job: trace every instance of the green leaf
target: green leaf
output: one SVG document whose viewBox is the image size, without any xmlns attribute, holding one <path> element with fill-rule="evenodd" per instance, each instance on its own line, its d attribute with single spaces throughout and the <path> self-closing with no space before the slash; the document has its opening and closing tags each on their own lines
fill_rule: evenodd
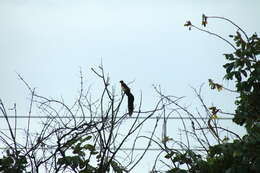
<svg viewBox="0 0 260 173">
<path fill-rule="evenodd" d="M 91 155 L 95 155 L 99 153 L 98 151 L 91 151 Z"/>
<path fill-rule="evenodd" d="M 93 136 L 88 136 L 80 140 L 81 144 L 82 143 L 86 141 L 91 139 L 92 137 Z"/>
<path fill-rule="evenodd" d="M 58 165 L 62 165 L 66 163 L 66 160 L 63 158 L 59 158 L 57 162 Z"/>
<path fill-rule="evenodd" d="M 241 70 L 241 72 L 246 78 L 247 76 L 247 72 L 245 70 Z"/>
<path fill-rule="evenodd" d="M 163 157 L 165 157 L 167 159 L 171 158 L 173 156 L 174 152 L 172 152 L 167 154 Z"/>
<path fill-rule="evenodd" d="M 229 72 L 233 69 L 234 65 L 234 62 L 230 63 L 228 63 L 222 66 L 225 68 L 226 68 L 226 73 L 231 73 Z"/>
<path fill-rule="evenodd" d="M 224 54 L 225 58 L 228 60 L 234 60 L 235 59 L 233 54 Z"/>
<path fill-rule="evenodd" d="M 86 169 L 87 170 L 82 170 L 78 173 L 94 173 L 90 170 Z"/>
<path fill-rule="evenodd" d="M 260 157 L 258 157 L 255 161 L 252 167 L 255 172 L 260 172 Z"/>
<path fill-rule="evenodd" d="M 231 72 L 229 73 L 228 73 L 223 77 L 228 80 L 232 80 L 235 73 L 236 72 Z"/>
<path fill-rule="evenodd" d="M 90 144 L 86 144 L 85 146 L 84 144 L 84 148 L 91 151 L 95 151 L 95 147 L 94 146 Z"/>
<path fill-rule="evenodd" d="M 250 61 L 246 60 L 248 61 L 245 62 L 248 69 L 250 69 L 252 65 L 251 65 Z"/>
<path fill-rule="evenodd" d="M 166 173 L 187 173 L 187 171 L 179 168 L 174 168 L 172 169 L 167 171 Z"/>
<path fill-rule="evenodd" d="M 239 83 L 241 80 L 241 74 L 239 72 L 235 72 L 235 76 Z"/>
<path fill-rule="evenodd" d="M 65 146 L 69 147 L 76 143 L 77 142 L 79 141 L 76 139 L 72 139 L 74 140 L 70 140 L 66 142 Z"/>
<path fill-rule="evenodd" d="M 117 162 L 113 161 L 112 160 L 111 165 L 113 169 L 116 173 L 123 173 L 123 170 Z"/>
<path fill-rule="evenodd" d="M 80 152 L 82 148 L 80 145 L 82 144 L 78 143 L 74 148 L 73 153 L 75 154 Z"/>
</svg>

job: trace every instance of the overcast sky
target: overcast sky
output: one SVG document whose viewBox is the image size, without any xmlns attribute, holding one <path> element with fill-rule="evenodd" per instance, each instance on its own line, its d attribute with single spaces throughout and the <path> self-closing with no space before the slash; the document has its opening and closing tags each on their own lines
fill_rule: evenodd
<svg viewBox="0 0 260 173">
<path fill-rule="evenodd" d="M 231 113 L 234 109 L 233 99 L 236 95 L 230 95 L 225 92 L 216 93 L 208 89 L 207 80 L 211 78 L 232 88 L 234 84 L 223 80 L 224 71 L 222 65 L 226 62 L 222 54 L 231 52 L 232 48 L 224 42 L 204 33 L 194 30 L 190 31 L 182 25 L 188 20 L 200 27 L 202 14 L 227 17 L 245 29 L 250 35 L 256 31 L 259 35 L 260 25 L 260 0 L 254 0 L 217 0 L 202 0 L 198 1 L 186 0 L 129 0 L 124 1 L 114 0 L 0 0 L 0 97 L 10 108 L 15 101 L 21 113 L 29 109 L 23 106 L 23 102 L 28 96 L 28 92 L 17 77 L 16 72 L 22 75 L 31 86 L 36 88 L 37 92 L 48 97 L 58 98 L 62 96 L 67 100 L 75 98 L 79 89 L 79 68 L 82 68 L 86 82 L 94 85 L 98 83 L 96 76 L 91 72 L 90 67 L 97 68 L 102 60 L 105 70 L 111 78 L 111 84 L 119 89 L 119 80 L 127 82 L 134 81 L 130 86 L 137 99 L 142 91 L 145 105 L 152 105 L 155 95 L 152 84 L 160 84 L 166 93 L 177 96 L 186 96 L 187 104 L 191 104 L 195 98 L 190 86 L 198 88 L 202 83 L 206 83 L 203 90 L 207 103 L 217 105 Z M 229 24 L 219 20 L 210 20 L 207 29 L 225 36 L 235 33 L 236 29 Z M 145 171 L 151 168 L 151 164 L 146 163 Z"/>
</svg>

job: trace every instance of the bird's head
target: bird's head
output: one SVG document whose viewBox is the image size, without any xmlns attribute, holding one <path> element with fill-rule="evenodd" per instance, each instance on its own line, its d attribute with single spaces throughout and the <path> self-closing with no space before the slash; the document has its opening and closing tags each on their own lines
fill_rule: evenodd
<svg viewBox="0 0 260 173">
<path fill-rule="evenodd" d="M 121 85 L 123 83 L 125 82 L 122 80 L 120 80 Z"/>
</svg>

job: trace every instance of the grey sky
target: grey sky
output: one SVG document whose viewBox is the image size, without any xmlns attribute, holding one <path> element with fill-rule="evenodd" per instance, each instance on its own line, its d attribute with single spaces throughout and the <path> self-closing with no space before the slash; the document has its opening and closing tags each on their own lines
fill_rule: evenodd
<svg viewBox="0 0 260 173">
<path fill-rule="evenodd" d="M 1 81 L 0 90 L 0 98 L 10 106 L 16 101 L 21 113 L 26 111 L 29 107 L 23 107 L 23 101 L 29 96 L 22 83 L 18 80 L 15 72 L 20 73 L 33 87 L 37 87 L 37 91 L 43 95 L 56 98 L 63 96 L 67 101 L 75 97 L 79 89 L 79 67 L 81 67 L 86 78 L 86 82 L 94 85 L 98 83 L 97 79 L 89 68 L 99 66 L 102 59 L 105 70 L 111 76 L 111 84 L 119 89 L 119 79 L 127 82 L 135 80 L 131 87 L 137 98 L 142 90 L 144 102 L 148 107 L 152 105 L 155 95 L 151 84 L 160 84 L 165 92 L 172 95 L 181 96 L 187 96 L 187 104 L 192 104 L 195 98 L 190 86 L 199 87 L 201 83 L 206 83 L 203 92 L 208 105 L 215 104 L 232 113 L 234 107 L 232 100 L 236 97 L 225 92 L 216 93 L 208 89 L 207 80 L 211 78 L 232 88 L 233 84 L 222 80 L 224 73 L 222 66 L 225 62 L 223 53 L 231 52 L 232 48 L 220 40 L 201 32 L 194 30 L 190 31 L 182 25 L 188 20 L 200 26 L 202 13 L 226 17 L 232 20 L 246 30 L 250 35 L 254 32 L 260 32 L 259 13 L 260 1 L 256 0 L 245 1 L 241 0 L 196 1 L 186 0 L 134 0 L 128 1 L 110 0 L 0 0 L 0 77 Z M 224 36 L 232 34 L 236 31 L 231 25 L 219 20 L 210 20 L 207 28 Z M 145 169 L 152 168 L 147 164 Z"/>
</svg>

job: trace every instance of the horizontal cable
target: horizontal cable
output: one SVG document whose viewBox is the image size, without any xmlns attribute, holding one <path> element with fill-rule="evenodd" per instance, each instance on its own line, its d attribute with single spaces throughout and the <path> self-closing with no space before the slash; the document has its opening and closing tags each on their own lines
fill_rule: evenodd
<svg viewBox="0 0 260 173">
<path fill-rule="evenodd" d="M 98 117 L 82 116 L 68 117 L 70 116 L 55 116 L 57 117 L 51 116 L 8 116 L 8 118 L 12 119 L 16 118 L 19 119 L 28 118 L 37 119 L 41 118 L 45 119 L 47 118 L 51 119 L 60 118 L 64 119 L 68 118 L 85 119 L 83 118 L 88 119 L 92 118 L 95 119 L 101 118 L 99 119 L 103 118 L 99 116 Z M 164 119 L 174 120 L 188 119 L 189 120 L 195 119 L 200 120 L 207 120 L 211 118 L 209 117 L 177 117 L 169 117 Z M 234 118 L 228 117 L 219 117 L 216 119 L 223 120 L 231 120 Z M 127 117 L 127 119 L 137 119 L 135 118 L 141 119 L 145 119 L 148 117 Z M 165 118 L 163 117 L 149 117 L 149 119 L 163 119 Z M 4 116 L 0 116 L 0 120 L 2 118 L 6 118 Z M 121 117 L 116 117 L 119 118 L 123 118 Z"/>
<path fill-rule="evenodd" d="M 146 150 L 151 151 L 162 151 L 162 149 L 160 148 L 147 148 L 149 149 L 145 148 L 121 148 L 118 150 L 130 151 L 134 150 L 135 151 L 142 151 Z M 58 147 L 42 147 L 40 148 L 37 149 L 46 150 L 54 150 Z M 185 151 L 188 149 L 180 148 L 176 148 L 178 149 L 173 148 L 169 150 Z M 205 149 L 193 148 L 194 149 L 190 149 L 188 150 L 199 151 L 205 151 Z M 8 148 L 0 147 L 0 150 L 4 150 Z M 30 148 L 25 148 L 28 150 L 30 150 Z M 113 150 L 113 148 L 110 149 Z M 25 149 L 24 147 L 23 149 Z M 19 151 L 19 148 L 18 149 Z"/>
</svg>

